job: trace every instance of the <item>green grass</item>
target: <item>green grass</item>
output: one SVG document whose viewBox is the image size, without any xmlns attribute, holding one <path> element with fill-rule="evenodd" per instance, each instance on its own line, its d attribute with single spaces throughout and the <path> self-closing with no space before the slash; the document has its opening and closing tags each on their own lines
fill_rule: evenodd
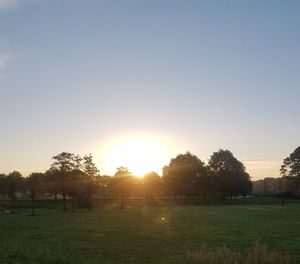
<svg viewBox="0 0 300 264">
<path fill-rule="evenodd" d="M 97 209 L 93 211 L 78 210 L 74 213 L 68 212 L 62 212 L 56 209 L 41 209 L 39 216 L 31 216 L 26 212 L 13 215 L 0 213 L 0 263 L 125 263 L 186 263 L 187 252 L 198 251 L 206 242 L 208 247 L 220 247 L 225 245 L 234 251 L 242 250 L 257 241 L 267 245 L 274 250 L 286 251 L 300 260 L 300 203 L 287 204 L 283 209 L 279 204 L 269 204 L 213 206 L 189 206 L 140 208 L 134 207 L 122 210 L 115 208 Z"/>
</svg>

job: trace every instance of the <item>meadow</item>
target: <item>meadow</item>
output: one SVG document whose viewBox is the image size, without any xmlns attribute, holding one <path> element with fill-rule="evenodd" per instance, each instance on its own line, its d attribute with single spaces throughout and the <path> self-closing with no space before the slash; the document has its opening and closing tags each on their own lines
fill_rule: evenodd
<svg viewBox="0 0 300 264">
<path fill-rule="evenodd" d="M 38 216 L 31 216 L 29 211 L 21 211 L 17 214 L 7 214 L 3 210 L 0 214 L 0 263 L 7 263 L 150 263 L 188 263 L 190 253 L 195 252 L 205 245 L 209 248 L 220 248 L 225 245 L 234 252 L 240 251 L 258 241 L 276 251 L 285 252 L 296 257 L 296 262 L 300 261 L 300 203 L 294 202 L 287 202 L 283 208 L 277 200 L 267 203 L 258 203 L 223 205 L 140 207 L 134 206 L 122 209 L 116 207 L 104 208 L 98 208 L 91 211 L 83 210 L 78 210 L 74 212 L 63 212 L 58 209 L 38 209 Z"/>
</svg>

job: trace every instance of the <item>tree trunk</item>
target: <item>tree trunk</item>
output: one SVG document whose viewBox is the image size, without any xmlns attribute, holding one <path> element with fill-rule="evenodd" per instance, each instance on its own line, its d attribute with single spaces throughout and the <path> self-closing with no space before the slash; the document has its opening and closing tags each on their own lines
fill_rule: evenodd
<svg viewBox="0 0 300 264">
<path fill-rule="evenodd" d="M 225 194 L 222 194 L 221 197 L 221 201 L 224 202 L 225 202 L 225 196 L 226 198 Z"/>
<path fill-rule="evenodd" d="M 74 202 L 75 198 L 75 194 L 73 191 L 72 196 L 72 212 L 74 212 Z"/>
<path fill-rule="evenodd" d="M 121 199 L 121 203 L 120 208 L 123 209 L 125 208 L 124 203 L 124 195 L 122 195 Z"/>
<path fill-rule="evenodd" d="M 12 198 L 11 201 L 11 213 L 14 214 L 15 212 L 15 198 Z"/>
<path fill-rule="evenodd" d="M 32 208 L 31 213 L 32 216 L 35 215 L 34 208 L 35 210 L 34 197 L 32 197 L 32 206 L 31 210 Z"/>
<path fill-rule="evenodd" d="M 106 191 L 104 186 L 102 196 L 103 202 L 104 207 L 106 204 Z"/>
<path fill-rule="evenodd" d="M 63 194 L 63 211 L 66 211 L 66 194 Z"/>
<path fill-rule="evenodd" d="M 88 209 L 91 210 L 93 209 L 93 204 L 92 193 L 90 190 L 88 193 Z"/>
</svg>

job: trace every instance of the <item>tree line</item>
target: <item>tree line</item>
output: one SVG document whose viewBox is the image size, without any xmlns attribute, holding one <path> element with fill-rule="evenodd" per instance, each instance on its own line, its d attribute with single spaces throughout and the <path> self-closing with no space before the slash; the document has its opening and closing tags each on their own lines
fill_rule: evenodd
<svg viewBox="0 0 300 264">
<path fill-rule="evenodd" d="M 197 199 L 223 201 L 228 198 L 233 199 L 238 196 L 244 196 L 250 193 L 252 189 L 252 183 L 243 163 L 236 158 L 230 151 L 221 149 L 212 154 L 208 162 L 206 163 L 190 152 L 178 155 L 170 160 L 169 164 L 164 167 L 161 176 L 154 172 L 150 172 L 141 177 L 136 177 L 125 167 L 118 167 L 114 176 L 101 176 L 99 171 L 94 162 L 91 154 L 81 157 L 72 153 L 64 152 L 52 157 L 52 164 L 46 172 L 34 172 L 25 178 L 17 170 L 6 175 L 0 173 L 0 196 L 11 199 L 11 210 L 14 212 L 17 195 L 21 193 L 23 197 L 31 197 L 32 205 L 32 211 L 34 215 L 35 200 L 50 194 L 52 198 L 62 200 L 62 209 L 67 211 L 67 200 L 71 206 L 73 212 L 75 207 L 86 208 L 92 208 L 94 198 L 100 198 L 104 200 L 108 198 L 118 198 L 121 207 L 123 208 L 127 199 L 132 196 L 137 197 L 142 197 L 145 203 L 155 203 L 158 198 L 165 197 L 179 199 L 185 203 L 189 198 Z M 282 179 L 287 182 L 293 192 L 299 193 L 300 187 L 300 146 L 290 156 L 284 159 L 281 169 Z"/>
<path fill-rule="evenodd" d="M 6 175 L 0 174 L 0 196 L 11 199 L 11 209 L 14 210 L 17 194 L 21 193 L 26 196 L 31 198 L 33 211 L 35 200 L 39 197 L 51 194 L 55 200 L 59 196 L 62 201 L 62 207 L 64 211 L 67 210 L 67 201 L 71 201 L 71 210 L 74 211 L 75 207 L 93 208 L 93 197 L 100 197 L 104 199 L 110 197 L 119 198 L 121 208 L 125 206 L 125 202 L 130 196 L 143 197 L 146 203 L 155 203 L 158 197 L 171 197 L 175 199 L 182 199 L 185 203 L 189 198 L 223 200 L 249 194 L 252 188 L 252 185 L 249 174 L 246 172 L 245 167 L 229 150 L 220 150 L 213 153 L 207 164 L 191 153 L 187 152 L 179 155 L 171 159 L 168 165 L 164 166 L 162 176 L 154 172 L 150 172 L 142 177 L 136 177 L 125 167 L 118 167 L 114 176 L 101 176 L 98 169 L 93 161 L 93 157 L 91 154 L 81 157 L 72 153 L 64 152 L 52 157 L 53 162 L 49 169 L 44 173 L 36 172 L 31 173 L 28 177 L 24 178 L 19 172 L 15 171 Z"/>
<path fill-rule="evenodd" d="M 283 161 L 280 171 L 281 177 L 275 178 L 269 177 L 259 180 L 253 182 L 253 191 L 252 189 L 253 194 L 263 196 L 274 196 L 284 198 L 300 198 L 300 145 L 286 158 Z"/>
</svg>

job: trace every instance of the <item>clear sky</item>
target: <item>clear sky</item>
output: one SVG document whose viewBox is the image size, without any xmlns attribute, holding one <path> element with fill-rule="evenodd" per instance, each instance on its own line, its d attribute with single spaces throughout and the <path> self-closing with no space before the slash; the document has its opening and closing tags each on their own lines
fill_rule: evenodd
<svg viewBox="0 0 300 264">
<path fill-rule="evenodd" d="M 190 151 L 206 161 L 214 151 L 220 148 L 229 148 L 239 160 L 244 161 L 253 179 L 269 176 L 279 176 L 278 169 L 283 159 L 300 144 L 300 1 L 237 0 L 233 1 L 199 0 L 134 0 L 0 0 L 0 172 L 19 170 L 25 175 L 32 171 L 43 170 L 49 168 L 51 156 L 63 151 L 79 153 L 96 153 L 96 161 L 102 173 L 114 173 L 103 168 L 104 145 L 113 138 L 132 133 L 158 135 L 172 144 L 173 156 L 178 151 Z"/>
</svg>

